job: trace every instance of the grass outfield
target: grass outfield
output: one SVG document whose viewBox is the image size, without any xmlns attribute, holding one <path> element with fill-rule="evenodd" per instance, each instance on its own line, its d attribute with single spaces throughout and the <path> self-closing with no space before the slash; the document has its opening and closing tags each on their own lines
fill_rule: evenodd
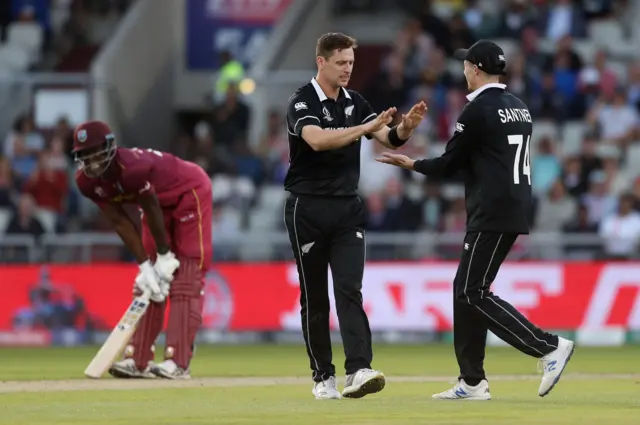
<svg viewBox="0 0 640 425">
<path fill-rule="evenodd" d="M 608 348 L 578 347 L 558 387 L 544 400 L 536 395 L 540 377 L 536 373 L 536 360 L 525 356 L 510 348 L 494 347 L 488 349 L 486 365 L 494 400 L 487 402 L 444 402 L 430 400 L 431 393 L 445 390 L 457 373 L 452 347 L 448 345 L 404 346 L 376 345 L 374 367 L 384 371 L 388 378 L 387 386 L 382 393 L 358 400 L 316 401 L 311 395 L 310 373 L 303 345 L 288 346 L 237 346 L 199 347 L 193 366 L 194 380 L 187 382 L 156 381 L 86 380 L 81 374 L 98 347 L 63 349 L 1 349 L 0 374 L 0 425 L 119 424 L 153 425 L 168 424 L 306 424 L 344 423 L 350 425 L 415 424 L 544 424 L 565 422 L 571 424 L 637 424 L 640 411 L 640 347 Z M 341 347 L 336 347 L 335 361 L 341 386 L 343 380 Z"/>
</svg>

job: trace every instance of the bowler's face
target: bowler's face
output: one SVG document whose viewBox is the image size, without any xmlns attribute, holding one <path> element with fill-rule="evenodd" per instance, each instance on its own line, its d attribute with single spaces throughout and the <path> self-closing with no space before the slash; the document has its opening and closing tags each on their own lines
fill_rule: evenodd
<svg viewBox="0 0 640 425">
<path fill-rule="evenodd" d="M 323 72 L 324 77 L 336 87 L 345 87 L 348 85 L 354 65 L 354 51 L 352 47 L 347 49 L 339 50 L 335 50 L 331 56 L 327 59 L 320 57 L 318 61 L 319 61 L 320 72 Z"/>
</svg>

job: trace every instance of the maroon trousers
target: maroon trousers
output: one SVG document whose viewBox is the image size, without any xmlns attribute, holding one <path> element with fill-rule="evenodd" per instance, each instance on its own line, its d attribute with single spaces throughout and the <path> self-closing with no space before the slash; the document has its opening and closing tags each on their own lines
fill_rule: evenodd
<svg viewBox="0 0 640 425">
<path fill-rule="evenodd" d="M 210 266 L 212 255 L 212 199 L 211 184 L 208 179 L 203 185 L 186 192 L 180 199 L 176 207 L 164 213 L 165 227 L 170 248 L 179 260 L 181 264 L 174 277 L 168 298 L 169 314 L 166 332 L 166 347 L 164 355 L 165 360 L 171 359 L 181 368 L 188 369 L 193 353 L 193 345 L 197 331 L 202 321 L 204 278 L 206 272 Z M 163 328 L 167 306 L 167 301 L 160 303 L 152 302 L 132 338 L 130 344 L 125 351 L 125 357 L 134 359 L 138 369 L 143 370 L 154 357 L 154 348 L 156 340 Z M 156 250 L 154 239 L 143 215 L 142 224 L 142 237 L 145 249 L 155 262 Z"/>
</svg>

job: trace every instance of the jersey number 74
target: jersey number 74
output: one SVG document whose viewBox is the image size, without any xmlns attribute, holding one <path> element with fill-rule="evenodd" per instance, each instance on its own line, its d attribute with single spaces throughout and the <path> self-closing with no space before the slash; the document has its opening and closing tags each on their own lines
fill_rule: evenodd
<svg viewBox="0 0 640 425">
<path fill-rule="evenodd" d="M 524 140 L 524 135 L 508 135 L 508 141 L 510 145 L 517 145 L 516 154 L 514 159 L 513 174 L 514 184 L 520 184 L 520 159 L 522 151 L 522 147 Z M 530 141 L 531 137 L 529 134 L 525 143 L 524 159 L 522 169 L 522 174 L 526 176 L 529 184 L 531 186 L 530 154 Z"/>
</svg>

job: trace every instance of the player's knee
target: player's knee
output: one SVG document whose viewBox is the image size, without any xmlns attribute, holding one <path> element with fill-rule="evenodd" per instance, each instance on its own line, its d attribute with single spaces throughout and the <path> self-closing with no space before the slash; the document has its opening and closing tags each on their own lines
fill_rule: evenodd
<svg viewBox="0 0 640 425">
<path fill-rule="evenodd" d="M 477 290 L 473 289 L 467 287 L 466 290 L 464 287 L 456 291 L 455 296 L 455 301 L 461 303 L 467 304 L 474 305 L 478 304 L 481 298 L 481 292 Z"/>
<path fill-rule="evenodd" d="M 202 294 L 203 289 L 202 285 L 203 281 L 203 274 L 198 260 L 188 259 L 180 259 L 180 266 L 171 285 L 170 298 L 179 297 L 200 298 Z"/>
<path fill-rule="evenodd" d="M 357 280 L 353 280 L 350 284 L 340 284 L 334 285 L 334 289 L 336 304 L 362 304 L 363 300 L 361 289 L 361 282 Z"/>
<path fill-rule="evenodd" d="M 314 315 L 318 314 L 322 315 L 329 312 L 330 308 L 330 302 L 328 297 L 318 296 L 313 295 L 310 297 L 300 297 L 300 301 L 301 311 L 309 311 L 310 315 Z"/>
</svg>

